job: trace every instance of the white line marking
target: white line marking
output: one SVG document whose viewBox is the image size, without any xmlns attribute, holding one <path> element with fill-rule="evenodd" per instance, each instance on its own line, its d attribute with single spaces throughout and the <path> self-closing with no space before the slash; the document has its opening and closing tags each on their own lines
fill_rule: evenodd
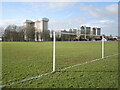
<svg viewBox="0 0 120 90">
<path fill-rule="evenodd" d="M 114 56 L 120 54 L 119 52 L 118 54 L 117 54 L 106 56 L 103 58 L 95 59 L 91 61 L 88 61 L 84 63 L 78 64 L 64 68 L 65 69 L 58 70 L 60 71 L 68 69 L 74 67 L 81 65 L 87 64 L 93 62 L 103 59 Z"/>
<path fill-rule="evenodd" d="M 54 73 L 55 72 L 47 72 L 49 73 L 42 74 L 34 77 L 28 78 L 15 82 L 11 83 L 12 84 L 1 85 L 0 88 L 7 86 L 9 86 L 23 82 L 31 80 L 37 78 L 47 75 Z M 88 61 L 84 63 L 78 64 L 71 66 L 65 68 L 60 70 L 60 71 L 68 69 L 74 67 L 81 65 L 87 64 L 93 62 L 106 58 L 114 56 L 120 54 L 119 52 L 118 54 L 110 55 L 103 58 L 95 59 L 91 61 Z"/>
<path fill-rule="evenodd" d="M 52 72 L 47 72 L 49 73 L 42 74 L 38 76 L 33 77 L 24 79 L 16 82 L 14 82 L 10 84 L 0 86 L 0 88 L 7 86 L 9 86 L 23 82 L 31 80 L 37 78 L 47 75 L 54 73 Z"/>
</svg>

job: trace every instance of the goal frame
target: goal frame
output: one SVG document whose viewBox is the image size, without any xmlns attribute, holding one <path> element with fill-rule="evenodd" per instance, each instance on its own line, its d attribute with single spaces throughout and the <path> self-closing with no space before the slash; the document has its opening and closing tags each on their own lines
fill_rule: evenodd
<svg viewBox="0 0 120 90">
<path fill-rule="evenodd" d="M 53 32 L 53 72 L 55 72 L 56 71 L 56 33 L 61 33 L 61 34 L 71 34 L 71 35 L 78 35 L 77 33 L 55 32 L 55 31 Z M 101 49 L 102 49 L 101 56 L 102 59 L 104 59 L 105 55 L 104 55 L 104 41 L 105 41 L 105 39 L 104 36 L 102 35 L 102 45 L 101 46 L 103 47 Z M 86 35 L 86 34 L 79 34 L 79 35 Z M 98 35 L 94 35 L 94 36 L 98 36 Z M 88 36 L 91 36 L 91 35 L 88 35 Z M 93 35 L 92 36 L 93 36 Z M 100 36 L 100 35 L 99 35 Z"/>
</svg>

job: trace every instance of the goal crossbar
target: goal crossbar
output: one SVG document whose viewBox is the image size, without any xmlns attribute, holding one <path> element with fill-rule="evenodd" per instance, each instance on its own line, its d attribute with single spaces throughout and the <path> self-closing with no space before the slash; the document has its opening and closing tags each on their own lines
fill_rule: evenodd
<svg viewBox="0 0 120 90">
<path fill-rule="evenodd" d="M 103 35 L 98 35 L 86 34 L 74 33 L 62 32 L 55 32 L 56 34 L 60 34 L 73 35 L 81 35 L 94 36 L 101 36 Z"/>
</svg>

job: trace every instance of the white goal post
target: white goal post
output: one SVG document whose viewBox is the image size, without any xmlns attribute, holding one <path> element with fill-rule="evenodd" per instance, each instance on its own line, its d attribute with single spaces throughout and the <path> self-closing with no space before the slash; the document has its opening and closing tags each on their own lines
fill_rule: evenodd
<svg viewBox="0 0 120 90">
<path fill-rule="evenodd" d="M 56 70 L 56 33 L 67 34 L 74 35 L 78 35 L 77 33 L 73 33 L 59 32 L 53 32 L 53 72 L 57 71 Z M 105 55 L 104 54 L 104 43 L 105 39 L 103 35 L 102 38 L 102 49 L 101 56 L 102 54 L 101 58 L 103 59 Z M 80 35 L 84 35 L 86 34 L 78 34 Z M 95 35 L 93 36 L 97 36 L 99 35 Z M 90 36 L 92 35 L 87 35 Z"/>
<path fill-rule="evenodd" d="M 105 40 L 103 35 L 102 38 L 102 58 L 104 58 L 104 40 Z"/>
<path fill-rule="evenodd" d="M 55 33 L 57 32 L 53 32 L 53 72 L 55 72 L 55 61 L 56 57 L 55 56 L 56 54 L 55 50 L 56 52 L 56 34 Z"/>
</svg>

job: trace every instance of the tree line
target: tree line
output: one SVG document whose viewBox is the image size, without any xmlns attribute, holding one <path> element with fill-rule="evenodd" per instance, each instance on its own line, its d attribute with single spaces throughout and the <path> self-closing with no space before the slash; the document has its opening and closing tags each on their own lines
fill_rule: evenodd
<svg viewBox="0 0 120 90">
<path fill-rule="evenodd" d="M 5 41 L 23 41 L 24 39 L 24 27 L 22 26 L 13 25 L 9 25 L 3 30 L 1 30 L 5 32 L 2 33 L 2 40 Z M 1 29 L 3 29 L 2 27 Z"/>
<path fill-rule="evenodd" d="M 34 41 L 35 39 L 35 28 L 31 26 L 26 26 L 28 27 L 13 25 L 9 25 L 3 30 L 2 30 L 4 28 L 0 28 L 1 30 L 2 31 L 4 31 L 2 35 L 2 41 Z"/>
</svg>

